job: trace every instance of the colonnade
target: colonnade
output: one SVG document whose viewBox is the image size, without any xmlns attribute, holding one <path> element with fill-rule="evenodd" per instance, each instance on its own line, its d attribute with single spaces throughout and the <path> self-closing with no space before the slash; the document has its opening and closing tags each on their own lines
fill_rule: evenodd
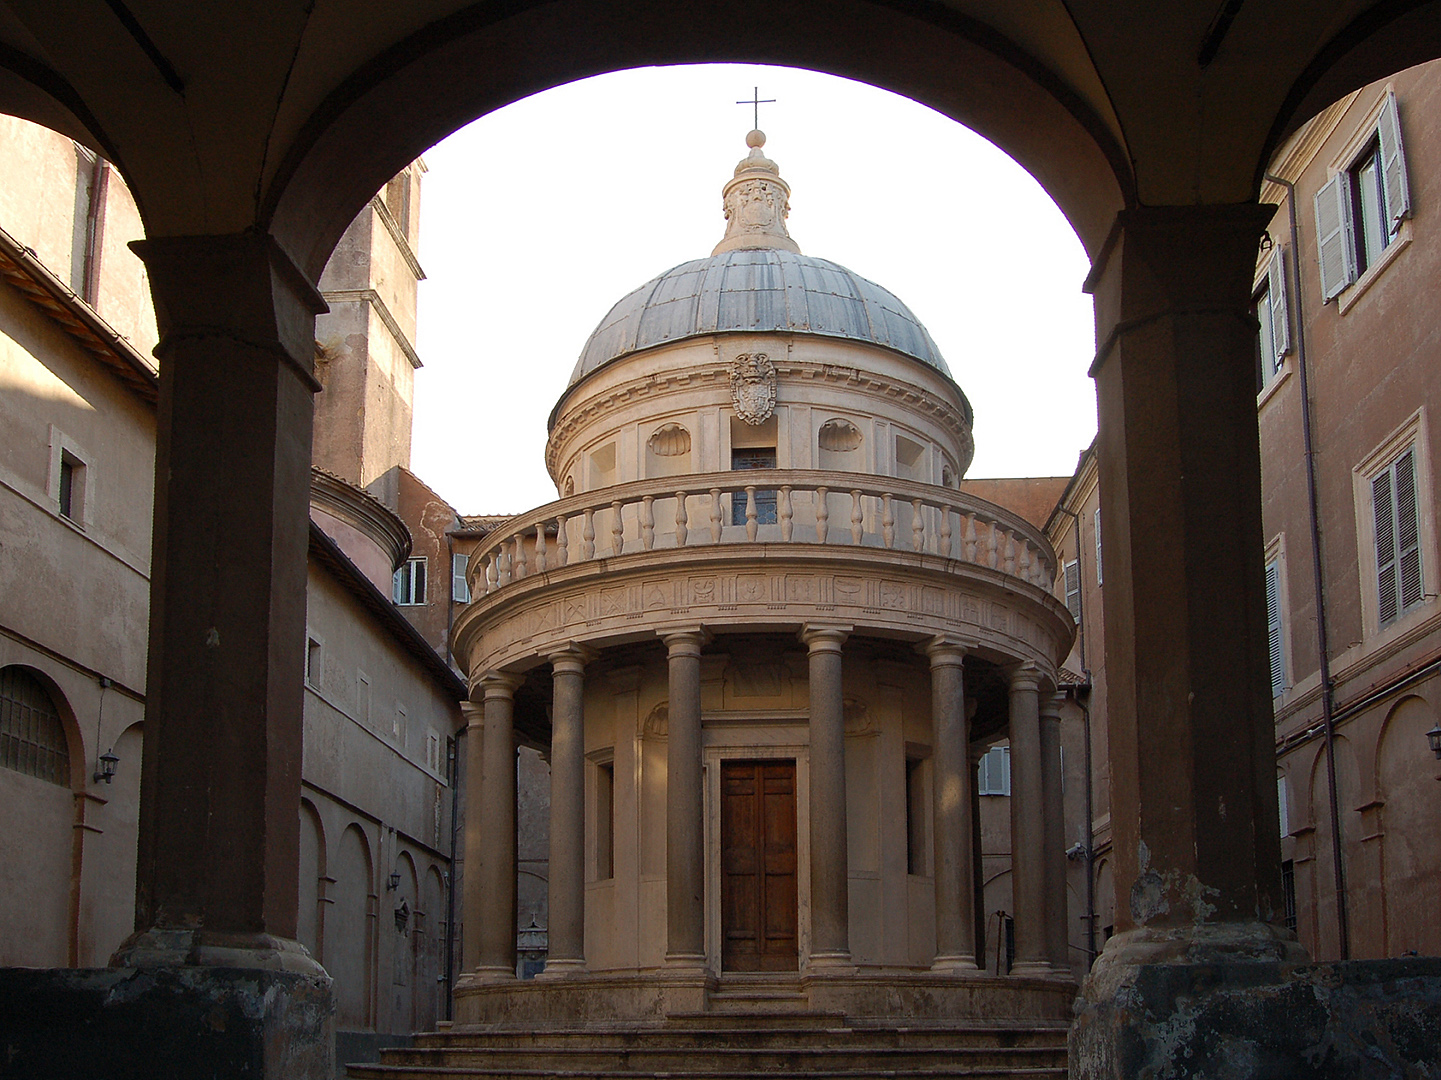
<svg viewBox="0 0 1441 1080">
<path fill-rule="evenodd" d="M 1009 670 L 1010 696 L 1012 874 L 1016 953 L 1013 975 L 1069 973 L 1058 695 L 1042 693 L 1041 671 L 1025 663 Z M 486 983 L 516 978 L 516 811 L 514 695 L 520 679 L 498 672 L 482 679 L 483 709 L 470 708 L 467 864 L 477 869 L 465 877 L 465 970 Z M 980 869 L 976 774 L 964 684 L 965 643 L 939 636 L 921 646 L 930 663 L 933 731 L 931 794 L 936 941 L 932 972 L 980 974 L 976 877 Z M 852 626 L 806 626 L 799 635 L 809 652 L 809 808 L 811 945 L 807 970 L 817 974 L 853 971 L 849 940 L 843 650 Z M 700 657 L 706 634 L 696 627 L 662 634 L 668 665 L 667 781 L 666 790 L 667 966 L 680 971 L 705 969 L 704 807 Z M 584 669 L 592 654 L 569 643 L 549 655 L 553 684 L 550 827 L 549 954 L 542 978 L 561 978 L 585 969 Z"/>
</svg>

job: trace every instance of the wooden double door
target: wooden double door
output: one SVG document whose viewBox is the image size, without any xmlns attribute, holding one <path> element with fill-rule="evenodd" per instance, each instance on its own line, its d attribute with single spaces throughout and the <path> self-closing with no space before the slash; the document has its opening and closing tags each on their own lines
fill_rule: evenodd
<svg viewBox="0 0 1441 1080">
<path fill-rule="evenodd" d="M 794 760 L 722 761 L 721 770 L 721 885 L 722 969 L 726 971 L 797 971 L 798 965 L 797 825 L 796 820 L 796 764 Z"/>
</svg>

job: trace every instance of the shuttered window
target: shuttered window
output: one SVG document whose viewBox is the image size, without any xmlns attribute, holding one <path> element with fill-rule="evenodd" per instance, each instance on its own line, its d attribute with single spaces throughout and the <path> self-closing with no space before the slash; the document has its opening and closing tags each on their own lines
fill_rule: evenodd
<svg viewBox="0 0 1441 1080">
<path fill-rule="evenodd" d="M 454 602 L 469 603 L 470 597 L 466 577 L 468 566 L 468 554 L 453 554 L 452 559 L 452 593 Z"/>
<path fill-rule="evenodd" d="M 1262 289 L 1255 299 L 1253 310 L 1258 322 L 1258 384 L 1261 389 L 1269 385 L 1284 365 L 1286 354 L 1291 350 L 1289 309 L 1285 250 L 1278 250 L 1272 260 Z"/>
<path fill-rule="evenodd" d="M 1094 511 L 1093 520 L 1093 527 L 1095 542 L 1096 570 L 1096 582 L 1098 586 L 1102 586 L 1102 552 L 1101 529 L 1101 512 L 1099 507 Z"/>
<path fill-rule="evenodd" d="M 426 577 L 427 561 L 425 557 L 416 557 L 407 560 L 393 575 L 393 600 L 398 605 L 423 605 L 426 601 Z"/>
<path fill-rule="evenodd" d="M 1409 610 L 1420 604 L 1424 596 L 1419 539 L 1414 449 L 1409 448 L 1389 466 L 1371 480 L 1375 532 L 1378 615 L 1379 626 L 1385 627 Z"/>
<path fill-rule="evenodd" d="M 1321 286 L 1324 300 L 1334 299 L 1374 262 L 1395 237 L 1402 221 L 1412 214 L 1397 101 L 1393 92 L 1388 91 L 1379 113 L 1375 134 L 1362 151 L 1318 191 L 1314 200 L 1317 230 Z"/>
<path fill-rule="evenodd" d="M 1079 620 L 1081 615 L 1080 572 L 1079 559 L 1064 563 L 1065 602 L 1068 609 L 1074 619 Z"/>
<path fill-rule="evenodd" d="M 1285 671 L 1284 638 L 1281 608 L 1281 578 L 1279 561 L 1272 561 L 1265 566 L 1269 654 L 1272 696 L 1278 697 L 1286 690 Z"/>
<path fill-rule="evenodd" d="M 69 786 L 70 763 L 63 723 L 57 707 L 44 685 L 24 668 L 10 665 L 0 670 L 0 766 L 62 786 Z"/>
<path fill-rule="evenodd" d="M 1009 747 L 992 747 L 981 757 L 978 770 L 978 794 L 983 795 L 1010 795 L 1010 778 Z"/>
</svg>

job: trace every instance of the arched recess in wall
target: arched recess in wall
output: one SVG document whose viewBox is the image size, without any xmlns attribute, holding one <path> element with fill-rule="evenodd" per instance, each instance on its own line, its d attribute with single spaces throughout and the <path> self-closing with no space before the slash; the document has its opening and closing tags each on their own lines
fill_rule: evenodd
<svg viewBox="0 0 1441 1080">
<path fill-rule="evenodd" d="M 1377 750 L 1377 788 L 1382 807 L 1384 858 L 1383 890 L 1386 928 L 1385 956 L 1399 956 L 1412 950 L 1426 957 L 1441 954 L 1441 920 L 1437 916 L 1437 898 L 1441 896 L 1441 763 L 1430 750 L 1425 733 L 1438 721 L 1438 708 L 1420 696 L 1407 696 L 1393 707 L 1383 726 Z"/>
<path fill-rule="evenodd" d="M 690 431 L 680 423 L 670 422 L 658 427 L 647 440 L 645 450 L 646 460 L 645 477 L 655 477 L 677 475 L 691 472 L 692 448 L 692 437 Z"/>
<path fill-rule="evenodd" d="M 95 818 L 100 831 L 85 856 L 84 869 L 89 943 L 82 934 L 81 965 L 102 967 L 134 929 L 134 912 L 140 791 L 144 734 L 142 722 L 127 726 L 110 748 L 118 759 L 111 785 L 97 785 L 95 789 L 107 801 Z"/>
<path fill-rule="evenodd" d="M 325 927 L 321 883 L 326 871 L 326 848 L 323 823 L 317 810 L 310 800 L 302 798 L 300 808 L 300 852 L 297 938 L 317 960 L 322 954 Z"/>
<path fill-rule="evenodd" d="M 342 833 L 334 861 L 334 903 L 328 911 L 322 963 L 334 981 L 338 1028 L 344 1030 L 366 1029 L 373 1023 L 372 994 L 375 948 L 375 912 L 377 903 L 370 843 L 359 824 L 351 823 Z"/>
<path fill-rule="evenodd" d="M 1299 923 L 1305 913 L 1298 911 L 1298 929 L 1302 943 L 1317 961 L 1339 959 L 1339 947 L 1333 835 L 1329 805 L 1329 786 L 1324 747 L 1320 745 L 1312 767 L 1309 787 L 1310 805 L 1309 819 L 1315 826 L 1314 841 L 1315 857 L 1309 864 L 1311 872 L 1308 890 L 1311 898 L 1309 928 Z M 1356 907 L 1354 886 L 1362 885 L 1355 875 L 1356 853 L 1360 830 L 1359 816 L 1355 811 L 1360 780 L 1354 747 L 1346 736 L 1336 735 L 1334 748 L 1336 765 L 1337 803 L 1343 846 L 1343 870 L 1348 873 L 1348 891 L 1352 894 L 1348 909 L 1350 914 L 1352 955 L 1360 955 L 1354 913 Z"/>
<path fill-rule="evenodd" d="M 63 967 L 70 965 L 72 864 L 74 849 L 75 791 L 83 789 L 83 749 L 73 712 L 57 684 L 42 671 L 28 666 L 12 665 L 0 669 L 0 822 L 0 867 L 5 867 L 5 888 L 0 890 L 0 966 Z"/>
<path fill-rule="evenodd" d="M 416 1013 L 416 1030 L 433 1030 L 436 1022 L 444 1016 L 443 997 L 446 988 L 442 978 L 445 970 L 446 938 L 449 927 L 447 918 L 445 885 L 441 869 L 432 863 L 425 872 L 420 891 L 420 910 L 423 915 L 424 939 L 417 972 Z"/>
<path fill-rule="evenodd" d="M 393 1030 L 415 1031 L 415 1006 L 417 950 L 425 935 L 418 927 L 418 876 L 414 860 L 408 851 L 402 850 L 397 855 L 395 867 L 401 879 L 396 891 L 388 894 L 386 917 L 382 921 L 381 934 L 391 937 L 390 1016 Z"/>
</svg>

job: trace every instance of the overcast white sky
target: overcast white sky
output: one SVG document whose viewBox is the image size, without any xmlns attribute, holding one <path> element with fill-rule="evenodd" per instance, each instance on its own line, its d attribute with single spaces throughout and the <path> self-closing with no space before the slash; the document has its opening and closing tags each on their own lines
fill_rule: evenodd
<svg viewBox="0 0 1441 1080">
<path fill-rule="evenodd" d="M 516 513 L 557 497 L 543 464 L 547 419 L 591 330 L 622 295 L 680 262 L 706 256 L 723 233 L 720 190 L 744 152 L 752 108 L 733 104 L 756 86 L 777 104 L 760 106 L 767 150 L 792 188 L 789 230 L 804 252 L 840 263 L 894 292 L 925 323 L 974 407 L 977 451 L 969 476 L 1068 475 L 1096 431 L 1095 395 L 1086 371 L 1095 350 L 1091 303 L 1079 288 L 1089 267 L 1079 242 L 1055 204 L 1019 166 L 984 139 L 924 106 L 863 84 L 794 69 L 715 65 L 631 70 L 558 87 L 486 116 L 428 151 L 422 198 L 419 351 L 425 365 L 416 375 L 413 469 L 463 513 Z"/>
</svg>

